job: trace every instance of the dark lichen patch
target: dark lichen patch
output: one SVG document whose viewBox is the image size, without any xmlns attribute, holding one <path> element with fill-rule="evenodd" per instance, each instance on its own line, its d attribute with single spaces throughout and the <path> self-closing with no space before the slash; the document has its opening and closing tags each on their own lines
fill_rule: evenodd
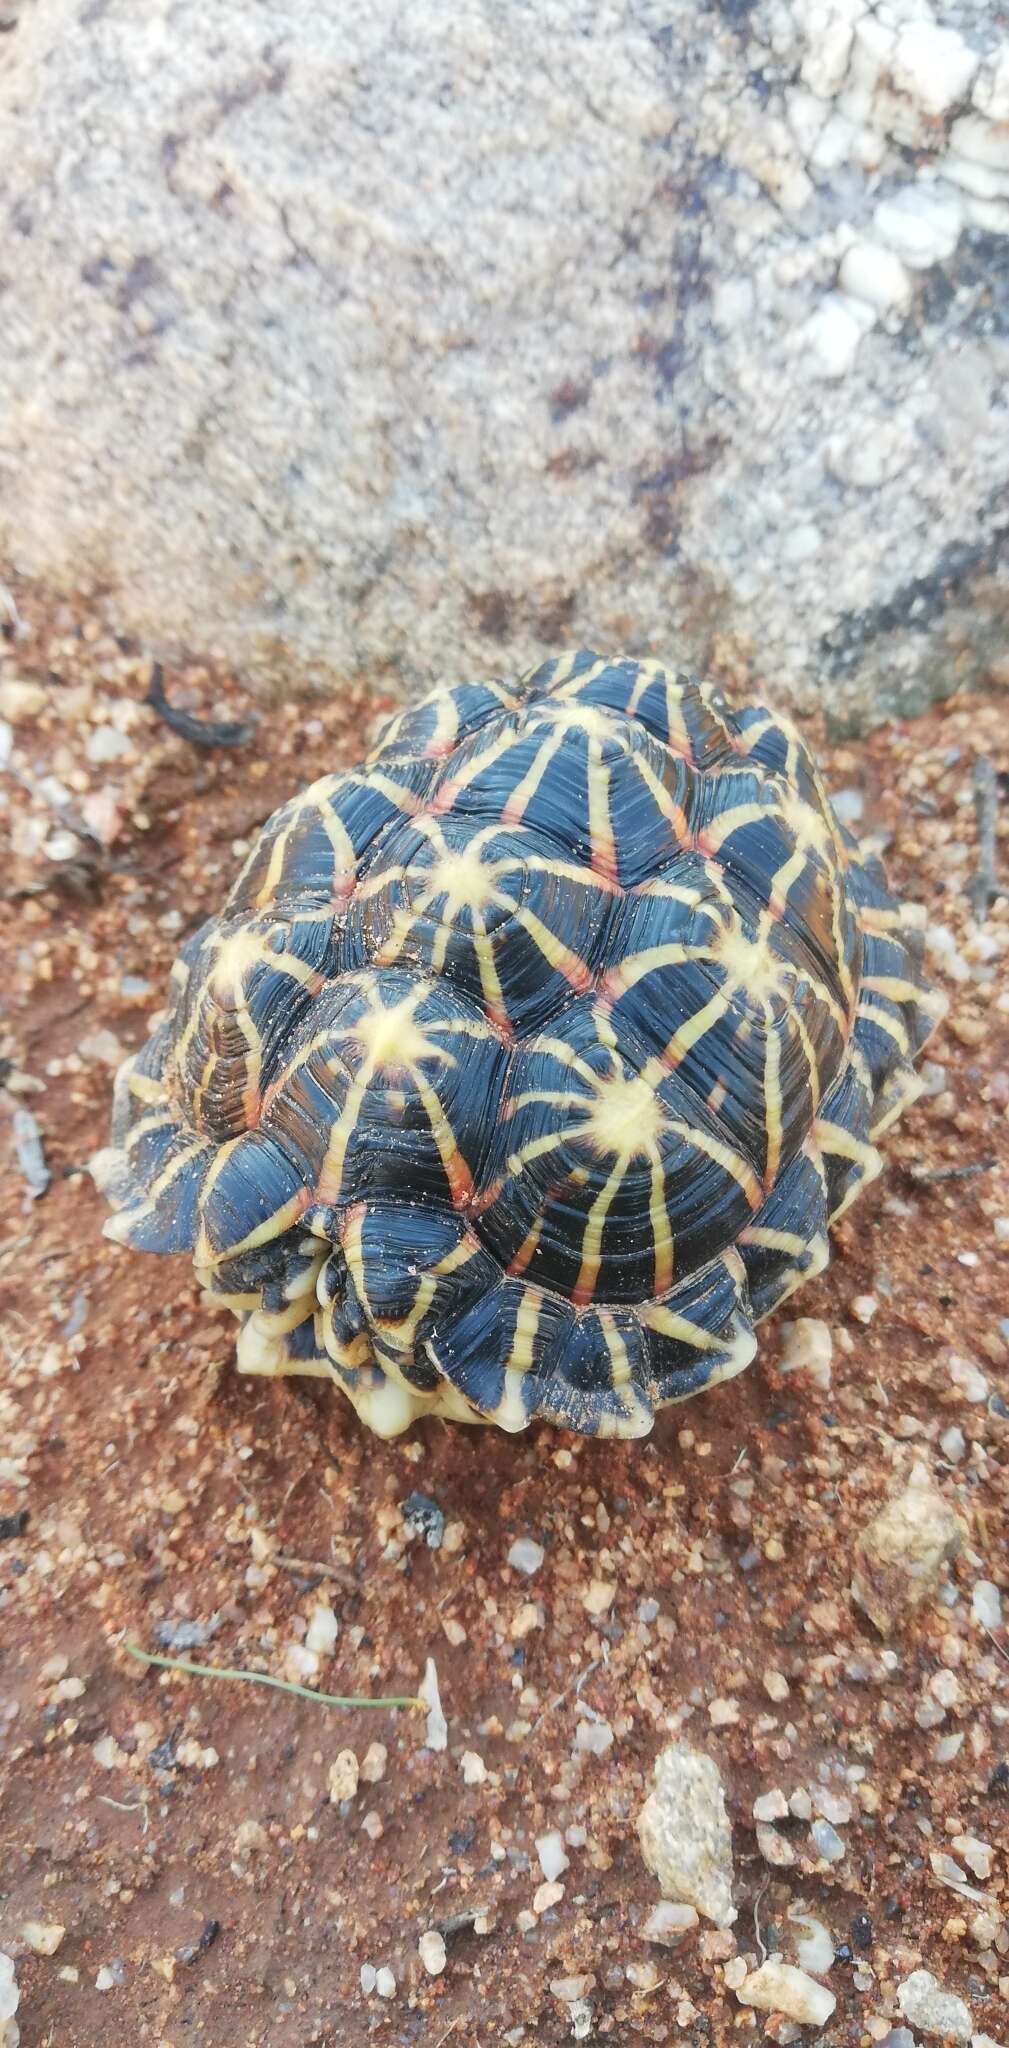
<svg viewBox="0 0 1009 2048">
<path fill-rule="evenodd" d="M 857 612 L 845 612 L 821 638 L 820 649 L 831 675 L 845 675 L 855 669 L 867 647 L 880 638 L 901 631 L 925 634 L 956 600 L 964 596 L 971 579 L 992 572 L 1008 558 L 1009 523 L 999 526 L 985 542 L 953 544 L 942 551 L 930 571 L 899 586 L 888 599 Z"/>
<path fill-rule="evenodd" d="M 556 424 L 560 424 L 574 413 L 587 405 L 591 392 L 591 384 L 584 380 L 566 379 L 551 392 L 549 400 L 551 421 Z"/>
<path fill-rule="evenodd" d="M 491 640 L 503 641 L 512 636 L 515 624 L 515 601 L 511 594 L 498 588 L 471 594 L 470 606 L 476 620 L 478 630 Z"/>
</svg>

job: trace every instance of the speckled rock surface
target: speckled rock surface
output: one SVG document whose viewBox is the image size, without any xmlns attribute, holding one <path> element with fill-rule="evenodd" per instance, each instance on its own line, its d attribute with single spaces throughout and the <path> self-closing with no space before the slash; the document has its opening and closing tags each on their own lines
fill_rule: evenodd
<svg viewBox="0 0 1009 2048">
<path fill-rule="evenodd" d="M 663 1749 L 655 1761 L 655 1782 L 638 1816 L 637 1827 L 644 1862 L 657 1878 L 664 1897 L 694 1907 L 697 1912 L 725 1928 L 737 1918 L 732 1898 L 733 1876 L 732 1839 L 726 1811 L 723 1785 L 714 1758 L 682 1741 Z"/>
<path fill-rule="evenodd" d="M 155 653 L 220 651 L 261 688 L 334 687 L 351 677 L 411 689 L 442 669 L 511 667 L 561 640 L 667 650 L 806 700 L 822 693 L 841 728 L 1005 671 L 1009 328 L 1009 39 L 986 0 L 784 0 L 672 10 L 654 0 L 484 5 L 304 9 L 293 0 L 197 7 L 194 0 L 39 0 L 0 41 L 0 360 L 0 551 L 24 572 L 111 590 L 121 619 Z"/>
</svg>

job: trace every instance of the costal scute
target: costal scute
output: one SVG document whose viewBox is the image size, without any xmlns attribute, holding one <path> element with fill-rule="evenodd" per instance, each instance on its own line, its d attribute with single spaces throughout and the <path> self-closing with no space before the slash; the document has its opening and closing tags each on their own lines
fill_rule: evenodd
<svg viewBox="0 0 1009 2048">
<path fill-rule="evenodd" d="M 911 1063 L 944 1008 L 922 979 L 920 923 L 888 894 L 881 866 L 838 824 L 810 756 L 790 722 L 760 706 L 730 709 L 714 688 L 655 663 L 579 652 L 548 661 L 525 678 L 446 687 L 394 719 L 361 769 L 321 778 L 269 819 L 222 909 L 183 946 L 163 1021 L 116 1078 L 112 1142 L 92 1166 L 114 1209 L 107 1234 L 142 1250 L 191 1253 L 201 1286 L 239 1316 L 238 1365 L 250 1372 L 331 1377 L 375 1431 L 392 1436 L 426 1412 L 519 1430 L 538 1417 L 586 1434 L 643 1436 L 658 1408 L 739 1373 L 755 1354 L 754 1324 L 827 1261 L 827 1229 L 880 1168 L 876 1139 L 919 1091 Z"/>
</svg>

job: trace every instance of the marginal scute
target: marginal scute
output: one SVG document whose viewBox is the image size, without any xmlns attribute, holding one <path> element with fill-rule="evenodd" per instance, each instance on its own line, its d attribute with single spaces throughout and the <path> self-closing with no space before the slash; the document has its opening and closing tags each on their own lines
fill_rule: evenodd
<svg viewBox="0 0 1009 2048">
<path fill-rule="evenodd" d="M 238 1365 L 257 1376 L 311 1375 L 340 1388 L 369 1428 L 391 1437 L 425 1414 L 519 1432 L 538 1419 L 601 1438 L 646 1436 L 658 1410 L 743 1371 L 756 1350 L 754 1326 L 827 1262 L 829 1228 L 881 1168 L 877 1140 L 920 1090 L 913 1062 L 945 1006 L 923 979 L 921 914 L 892 899 L 879 858 L 839 824 L 796 726 L 766 706 L 729 707 L 714 686 L 661 663 L 578 650 L 551 658 L 522 678 L 444 685 L 388 723 L 362 768 L 323 776 L 268 818 L 222 910 L 184 941 L 162 1017 L 116 1078 L 111 1143 L 92 1164 L 113 1210 L 107 1234 L 138 1249 L 190 1253 L 204 1294 L 239 1318 Z"/>
</svg>

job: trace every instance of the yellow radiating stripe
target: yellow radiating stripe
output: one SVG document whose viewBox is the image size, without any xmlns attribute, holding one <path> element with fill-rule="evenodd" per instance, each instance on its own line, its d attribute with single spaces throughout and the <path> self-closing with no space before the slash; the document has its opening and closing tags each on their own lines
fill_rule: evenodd
<svg viewBox="0 0 1009 2048">
<path fill-rule="evenodd" d="M 516 1277 L 525 1271 L 535 1254 L 543 1228 L 544 1218 L 542 1213 L 536 1220 L 517 1251 L 507 1266 L 506 1270 L 508 1277 Z"/>
<path fill-rule="evenodd" d="M 165 1083 L 150 1076 L 138 1072 L 135 1065 L 136 1054 L 120 1071 L 120 1083 L 124 1084 L 129 1095 L 153 1108 L 162 1106 L 166 1098 Z"/>
<path fill-rule="evenodd" d="M 417 920 L 415 912 L 400 905 L 394 908 L 390 930 L 375 951 L 373 956 L 374 964 L 381 966 L 393 966 L 400 957 L 405 943 Z"/>
<path fill-rule="evenodd" d="M 526 1164 L 559 1148 L 578 1134 L 566 1131 L 545 1133 L 530 1141 L 517 1152 L 510 1155 L 507 1162 L 507 1173 L 512 1177 L 516 1176 Z"/>
<path fill-rule="evenodd" d="M 603 1230 L 610 1207 L 625 1177 L 629 1156 L 623 1152 L 617 1158 L 610 1174 L 589 1210 L 582 1232 L 582 1257 L 579 1273 L 571 1297 L 576 1302 L 592 1300 L 601 1265 L 601 1246 Z"/>
<path fill-rule="evenodd" d="M 540 1037 L 537 1042 L 537 1050 L 548 1052 L 562 1064 L 577 1073 L 594 1087 L 598 1086 L 598 1077 L 592 1067 L 564 1041 L 548 1037 Z"/>
<path fill-rule="evenodd" d="M 611 1314 L 605 1309 L 600 1309 L 598 1319 L 611 1361 L 610 1383 L 614 1390 L 630 1382 L 632 1375 L 631 1365 L 624 1339 Z"/>
<path fill-rule="evenodd" d="M 525 906 L 517 905 L 514 911 L 514 921 L 528 933 L 549 965 L 559 972 L 576 988 L 583 990 L 591 985 L 592 975 L 584 960 L 561 941 L 536 914 Z"/>
<path fill-rule="evenodd" d="M 663 1303 L 644 1303 L 640 1310 L 641 1319 L 647 1327 L 653 1329 L 659 1334 L 687 1344 L 698 1350 L 709 1350 L 721 1347 L 721 1339 L 673 1311 Z"/>
<path fill-rule="evenodd" d="M 766 1226 L 750 1225 L 740 1232 L 739 1243 L 760 1248 L 779 1251 L 791 1256 L 799 1256 L 806 1249 L 807 1239 L 799 1234 Z"/>
<path fill-rule="evenodd" d="M 446 778 L 432 800 L 432 807 L 442 812 L 449 809 L 460 791 L 466 788 L 488 767 L 516 743 L 516 733 L 511 728 L 500 734 L 482 751 L 461 767 L 457 774 Z"/>
<path fill-rule="evenodd" d="M 780 1069 L 780 1045 L 770 1005 L 766 1001 L 761 1005 L 764 1021 L 764 1101 L 766 1132 L 766 1146 L 764 1183 L 768 1190 L 775 1184 L 780 1167 L 783 1138 L 781 1074 Z"/>
<path fill-rule="evenodd" d="M 132 1125 L 126 1134 L 122 1144 L 128 1155 L 138 1145 L 158 1130 L 179 1128 L 178 1118 L 169 1106 L 164 1106 L 149 1111 Z"/>
<path fill-rule="evenodd" d="M 705 853 L 714 854 L 718 852 L 727 838 L 747 824 L 774 817 L 767 805 L 750 801 L 740 803 L 723 811 L 696 835 L 697 842 Z"/>
<path fill-rule="evenodd" d="M 897 1004 L 906 1003 L 916 1005 L 920 1002 L 922 992 L 919 986 L 912 981 L 902 977 L 879 974 L 868 974 L 862 977 L 862 990 L 882 995 Z"/>
<path fill-rule="evenodd" d="M 693 1126 L 671 1120 L 666 1127 L 682 1137 L 694 1149 L 699 1151 L 721 1166 L 738 1184 L 754 1210 L 760 1207 L 765 1197 L 760 1181 L 743 1157 L 728 1145 Z"/>
<path fill-rule="evenodd" d="M 590 733 L 587 743 L 587 756 L 588 822 L 592 870 L 616 880 L 616 851 L 610 805 L 610 772 L 603 760 L 601 740 L 595 735 Z"/>
<path fill-rule="evenodd" d="M 461 1153 L 436 1091 L 416 1065 L 411 1065 L 411 1075 L 429 1121 L 432 1134 L 445 1172 L 453 1202 L 459 1205 L 468 1200 L 473 1191 L 472 1175 Z"/>
<path fill-rule="evenodd" d="M 773 914 L 781 917 L 787 908 L 789 894 L 794 884 L 810 865 L 807 850 L 802 844 L 797 843 L 788 858 L 773 874 L 768 892 L 768 907 Z"/>
<path fill-rule="evenodd" d="M 380 893 L 390 885 L 401 881 L 405 878 L 406 870 L 401 863 L 394 866 L 379 870 L 364 878 L 359 884 L 355 893 L 357 902 L 369 901 L 373 896 Z"/>
<path fill-rule="evenodd" d="M 799 1040 L 808 1069 L 808 1083 L 811 1101 L 811 1109 L 814 1117 L 818 1109 L 821 1095 L 821 1084 L 818 1064 L 815 1051 L 804 1021 L 799 1005 L 797 1001 L 787 1014 L 787 1021 L 794 1029 Z"/>
<path fill-rule="evenodd" d="M 524 1291 L 517 1311 L 511 1351 L 507 1363 L 507 1369 L 524 1373 L 532 1368 L 534 1361 L 534 1348 L 540 1317 L 542 1297 L 537 1290 L 527 1287 Z"/>
<path fill-rule="evenodd" d="M 529 873 L 546 873 L 557 879 L 569 882 L 582 888 L 596 889 L 610 895 L 622 894 L 619 883 L 612 878 L 594 871 L 587 872 L 585 866 L 561 858 L 537 854 L 522 854 L 521 858 L 524 869 Z M 502 871 L 515 865 L 515 858 L 502 857 L 493 865 Z"/>
<path fill-rule="evenodd" d="M 724 991 L 716 991 L 704 1006 L 684 1021 L 674 1034 L 659 1057 L 667 1067 L 675 1067 L 682 1061 L 686 1054 L 712 1026 L 726 1014 L 730 1005 L 728 997 L 736 991 L 731 989 L 728 994 Z"/>
<path fill-rule="evenodd" d="M 661 1157 L 657 1150 L 651 1150 L 651 1165 L 650 1220 L 654 1250 L 654 1290 L 657 1295 L 662 1293 L 672 1284 L 674 1261 L 674 1245 L 665 1196 L 665 1176 Z"/>
<path fill-rule="evenodd" d="M 902 1019 L 890 1015 L 869 1000 L 862 1000 L 857 1007 L 856 1016 L 867 1020 L 886 1032 L 900 1052 L 906 1056 L 910 1054 L 910 1042 L 907 1030 Z"/>
<path fill-rule="evenodd" d="M 502 815 L 506 823 L 520 823 L 529 802 L 538 789 L 551 762 L 562 745 L 566 735 L 566 728 L 560 726 L 548 729 L 525 775 L 517 785 L 505 804 Z"/>
<path fill-rule="evenodd" d="M 521 1109 L 532 1105 L 539 1104 L 547 1106 L 576 1108 L 584 1112 L 588 1106 L 588 1100 L 584 1094 L 565 1093 L 559 1090 L 544 1090 L 527 1091 L 510 1098 L 505 1105 L 503 1113 L 505 1118 L 509 1119 Z"/>
<path fill-rule="evenodd" d="M 693 846 L 694 840 L 685 812 L 666 789 L 646 759 L 639 753 L 631 756 L 635 768 L 651 794 L 656 805 L 673 828 L 680 846 L 685 849 Z"/>
<path fill-rule="evenodd" d="M 691 960 L 716 960 L 718 955 L 711 946 L 686 944 L 682 942 L 668 942 L 629 955 L 605 975 L 606 985 L 624 992 L 636 984 L 639 980 L 663 967 L 683 964 Z"/>
<path fill-rule="evenodd" d="M 473 928 L 472 943 L 477 965 L 484 1002 L 490 1012 L 507 1022 L 508 1014 L 497 969 L 493 940 L 487 930 L 486 922 L 482 914 L 474 908 L 471 912 Z"/>
</svg>

